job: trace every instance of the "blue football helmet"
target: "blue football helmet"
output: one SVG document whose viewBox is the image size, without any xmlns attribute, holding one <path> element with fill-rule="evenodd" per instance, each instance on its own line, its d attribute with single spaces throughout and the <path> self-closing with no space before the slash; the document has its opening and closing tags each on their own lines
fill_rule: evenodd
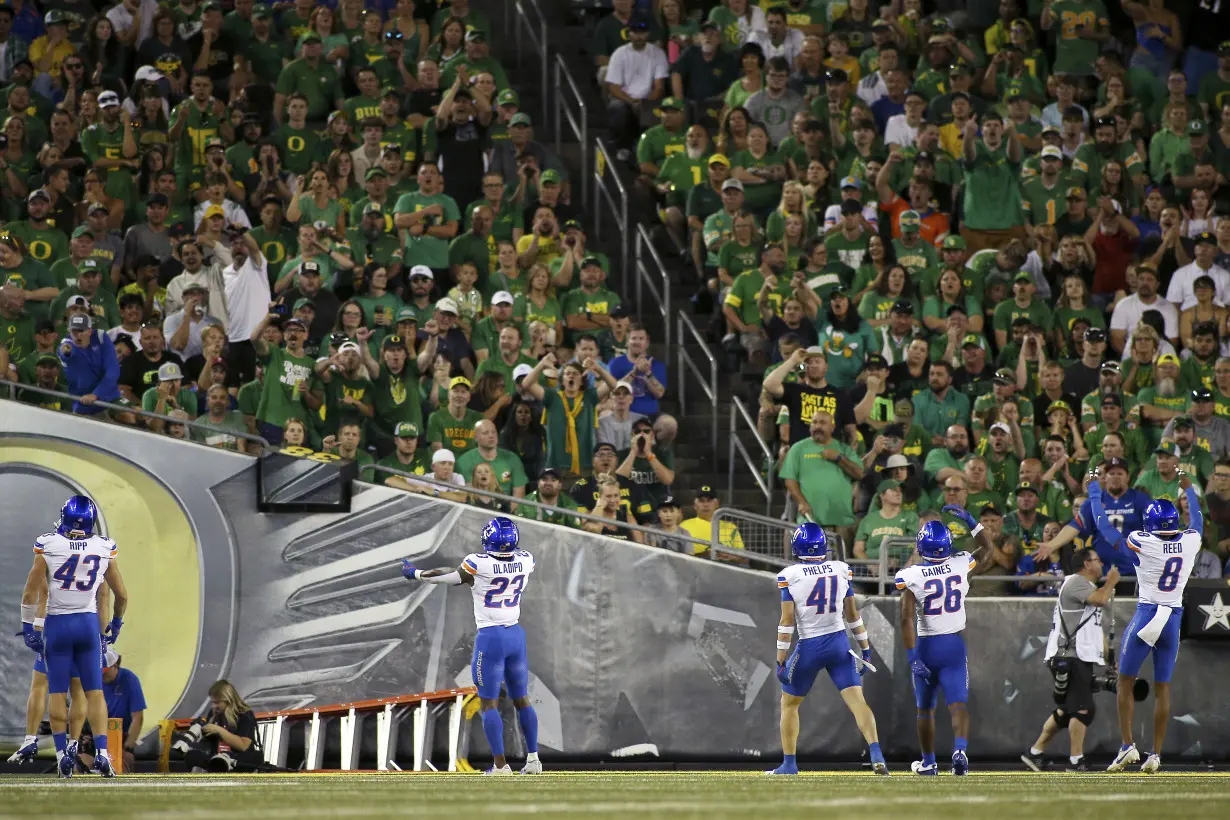
<svg viewBox="0 0 1230 820">
<path fill-rule="evenodd" d="M 92 535 L 98 518 L 98 511 L 96 505 L 88 496 L 76 495 L 69 498 L 63 506 L 56 529 L 58 534 L 67 536 L 70 532 L 80 532 L 88 536 Z"/>
<path fill-rule="evenodd" d="M 916 545 L 918 553 L 926 560 L 936 562 L 947 559 L 952 553 L 952 537 L 950 531 L 941 521 L 933 520 L 926 522 L 920 529 L 916 537 Z"/>
<path fill-rule="evenodd" d="M 1164 499 L 1158 499 L 1151 502 L 1146 509 L 1144 515 L 1144 529 L 1153 534 L 1161 532 L 1177 532 L 1181 529 L 1178 510 L 1171 501 Z"/>
<path fill-rule="evenodd" d="M 511 555 L 517 548 L 519 541 L 519 532 L 517 526 L 510 518 L 501 516 L 493 519 L 487 524 L 482 533 L 481 541 L 484 551 L 491 554 L 504 556 Z"/>
<path fill-rule="evenodd" d="M 808 522 L 799 526 L 795 531 L 791 540 L 791 546 L 792 554 L 801 561 L 821 561 L 825 559 L 828 548 L 826 535 L 820 525 L 816 523 Z"/>
</svg>

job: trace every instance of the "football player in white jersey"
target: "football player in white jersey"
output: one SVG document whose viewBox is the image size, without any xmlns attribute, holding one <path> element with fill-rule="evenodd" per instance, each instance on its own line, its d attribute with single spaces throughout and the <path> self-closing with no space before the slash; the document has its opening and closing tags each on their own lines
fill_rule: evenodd
<svg viewBox="0 0 1230 820">
<path fill-rule="evenodd" d="M 477 631 L 471 669 L 481 704 L 483 727 L 494 758 L 493 766 L 486 774 L 512 774 L 504 754 L 504 730 L 498 707 L 501 684 L 506 683 L 509 696 L 514 703 L 527 748 L 527 758 L 521 774 L 542 773 L 537 746 L 538 718 L 528 696 L 529 674 L 524 631 L 519 624 L 520 601 L 529 577 L 535 569 L 535 558 L 527 551 L 518 549 L 519 532 L 513 521 L 505 516 L 491 519 L 482 532 L 481 541 L 484 552 L 468 554 L 457 569 L 419 570 L 404 559 L 402 573 L 406 578 L 439 584 L 471 586 Z"/>
<path fill-rule="evenodd" d="M 874 716 L 864 698 L 860 676 L 874 667 L 870 664 L 871 651 L 866 630 L 854 600 L 848 564 L 837 560 L 827 560 L 827 539 L 820 525 L 808 522 L 798 527 L 792 537 L 792 552 L 798 562 L 782 570 L 777 579 L 781 600 L 781 617 L 777 631 L 777 676 L 782 686 L 780 729 L 784 759 L 779 767 L 766 773 L 775 775 L 798 774 L 796 751 L 799 728 L 798 710 L 821 670 L 826 671 L 838 689 L 868 744 L 874 771 L 879 775 L 889 775 L 888 769 L 880 749 Z M 857 665 L 846 635 L 847 623 L 861 649 Z M 799 640 L 792 653 L 789 648 L 797 626 Z"/>
<path fill-rule="evenodd" d="M 902 591 L 901 630 L 911 669 L 917 709 L 917 729 L 923 759 L 912 764 L 912 771 L 920 775 L 936 775 L 938 771 L 934 749 L 935 727 L 934 716 L 938 691 L 942 687 L 951 718 L 954 736 L 954 749 L 951 760 L 952 775 L 966 775 L 969 766 L 967 757 L 969 718 L 967 707 L 969 678 L 967 655 L 962 633 L 966 625 L 965 600 L 968 590 L 968 575 L 977 562 L 969 552 L 952 553 L 952 535 L 940 520 L 924 522 L 916 537 L 916 549 L 923 562 L 900 569 L 895 579 L 897 589 Z M 981 548 L 990 548 L 989 537 L 980 523 L 959 505 L 947 505 L 941 509 L 964 523 Z"/>
<path fill-rule="evenodd" d="M 1170 680 L 1178 654 L 1183 594 L 1202 542 L 1203 523 L 1199 498 L 1189 477 L 1180 470 L 1178 474 L 1180 486 L 1185 492 L 1190 518 L 1187 530 L 1181 528 L 1179 512 L 1170 500 L 1156 499 L 1144 511 L 1144 531 L 1132 531 L 1124 538 L 1108 521 L 1102 505 L 1102 489 L 1096 480 L 1090 482 L 1088 496 L 1096 525 L 1108 542 L 1127 549 L 1137 563 L 1138 601 L 1136 612 L 1122 639 L 1118 671 L 1117 702 L 1122 745 L 1108 771 L 1118 772 L 1141 759 L 1133 740 L 1134 697 L 1133 690 L 1143 661 L 1152 654 L 1155 690 L 1153 750 L 1141 765 L 1141 772 L 1156 773 L 1162 764 L 1160 756 L 1170 712 Z"/>
<path fill-rule="evenodd" d="M 118 637 L 127 603 L 127 594 L 116 560 L 117 548 L 113 540 L 93 534 L 98 517 L 96 506 L 87 496 L 73 496 L 64 504 L 56 532 L 37 537 L 34 549 L 35 557 L 22 594 L 23 637 L 27 646 L 45 657 L 50 698 L 50 721 L 57 754 L 57 767 L 60 777 L 72 777 L 76 764 L 76 741 L 67 740 L 67 693 L 74 666 L 80 677 L 96 748 L 94 770 L 105 777 L 115 777 L 108 753 L 106 729 L 108 712 L 102 689 L 102 642 L 113 643 Z M 99 634 L 96 597 L 99 584 L 107 583 L 113 596 L 113 617 L 103 635 Z M 37 603 L 41 594 L 46 594 L 46 615 L 40 636 L 36 623 Z"/>
</svg>

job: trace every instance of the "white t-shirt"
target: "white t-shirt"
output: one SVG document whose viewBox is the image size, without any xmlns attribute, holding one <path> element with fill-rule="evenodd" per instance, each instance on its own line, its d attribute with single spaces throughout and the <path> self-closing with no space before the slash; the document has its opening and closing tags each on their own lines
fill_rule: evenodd
<svg viewBox="0 0 1230 820">
<path fill-rule="evenodd" d="M 898 114 L 890 117 L 886 124 L 884 140 L 885 144 L 895 144 L 903 146 L 913 146 L 917 137 L 919 129 L 908 124 L 905 114 Z"/>
<path fill-rule="evenodd" d="M 130 338 L 137 352 L 142 350 L 140 339 L 140 330 L 130 333 L 121 326 L 116 326 L 105 331 L 113 343 L 119 334 L 127 334 Z"/>
<path fill-rule="evenodd" d="M 1164 321 L 1165 337 L 1170 338 L 1177 338 L 1179 334 L 1178 312 L 1173 304 L 1157 295 L 1153 304 L 1144 304 L 1135 293 L 1119 301 L 1112 314 L 1110 326 L 1111 330 L 1122 330 L 1128 334 L 1125 344 L 1125 353 L 1129 350 L 1131 343 L 1131 334 L 1146 310 L 1156 310 L 1162 314 Z"/>
<path fill-rule="evenodd" d="M 159 7 L 157 0 L 141 0 L 138 6 L 141 16 L 141 23 L 134 46 L 138 45 L 151 36 L 153 32 L 153 19 Z M 116 34 L 126 33 L 132 25 L 134 17 L 122 3 L 117 3 L 104 15 L 109 19 Z"/>
<path fill-rule="evenodd" d="M 1166 295 L 1167 301 L 1177 305 L 1180 312 L 1196 305 L 1197 301 L 1194 292 L 1194 281 L 1202 275 L 1208 275 L 1215 283 L 1214 304 L 1226 305 L 1230 299 L 1230 272 L 1215 264 L 1207 270 L 1201 269 L 1194 261 L 1177 269 L 1172 276 Z"/>
<path fill-rule="evenodd" d="M 783 57 L 791 64 L 792 70 L 796 59 L 801 52 L 804 40 L 804 36 L 800 30 L 793 28 L 788 28 L 783 42 L 779 45 L 773 45 L 771 35 L 766 31 L 754 31 L 747 37 L 745 42 L 758 44 L 764 53 L 766 61 L 775 57 Z"/>
<path fill-rule="evenodd" d="M 232 263 L 221 272 L 225 283 L 225 293 L 229 319 L 228 338 L 230 342 L 240 342 L 249 340 L 252 333 L 268 312 L 268 305 L 272 298 L 268 278 L 266 261 L 262 256 L 258 265 L 250 255 L 237 272 Z"/>
<path fill-rule="evenodd" d="M 224 213 L 224 218 L 227 225 L 238 224 L 248 229 L 252 228 L 250 220 L 241 205 L 227 198 L 221 205 Z M 215 203 L 207 201 L 198 205 L 194 212 L 194 230 L 199 229 L 207 209 Z"/>
<path fill-rule="evenodd" d="M 171 338 L 181 326 L 186 316 L 183 309 L 167 317 L 164 322 L 163 331 L 167 341 L 167 347 L 177 353 L 185 360 L 202 353 L 203 349 L 201 336 L 205 327 L 212 325 L 221 325 L 218 319 L 208 314 L 203 315 L 200 319 L 191 321 L 188 332 L 188 340 L 183 348 L 175 348 L 171 343 Z"/>
<path fill-rule="evenodd" d="M 660 48 L 652 44 L 647 44 L 642 51 L 637 51 L 630 43 L 616 49 L 610 59 L 605 77 L 605 82 L 619 86 L 627 94 L 635 99 L 644 100 L 651 94 L 655 80 L 665 80 L 669 74 L 669 66 L 665 55 Z"/>
<path fill-rule="evenodd" d="M 826 232 L 835 228 L 839 225 L 842 217 L 840 204 L 829 205 L 825 211 L 824 228 Z M 874 227 L 878 227 L 878 203 L 872 202 L 864 205 L 863 212 L 863 218 Z"/>
</svg>

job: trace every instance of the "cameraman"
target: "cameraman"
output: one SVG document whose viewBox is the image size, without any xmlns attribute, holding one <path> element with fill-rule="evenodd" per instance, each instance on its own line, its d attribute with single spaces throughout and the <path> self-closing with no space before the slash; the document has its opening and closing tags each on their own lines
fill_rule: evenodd
<svg viewBox="0 0 1230 820">
<path fill-rule="evenodd" d="M 1044 656 L 1054 676 L 1054 697 L 1058 706 L 1047 719 L 1036 742 L 1021 759 L 1030 770 L 1041 772 L 1045 766 L 1043 751 L 1047 743 L 1062 729 L 1068 728 L 1070 740 L 1070 772 L 1090 771 L 1083 757 L 1083 745 L 1086 732 L 1096 714 L 1093 680 L 1094 665 L 1104 664 L 1104 639 L 1100 609 L 1108 604 L 1120 574 L 1117 568 L 1112 568 L 1101 587 L 1094 586 L 1102 575 L 1102 562 L 1094 548 L 1085 548 L 1077 553 L 1073 562 L 1080 562 L 1080 570 L 1064 580 L 1054 612 L 1052 628 Z"/>
<path fill-rule="evenodd" d="M 195 722 L 184 735 L 191 736 L 191 742 L 183 738 L 172 747 L 183 751 L 185 762 L 193 772 L 204 771 L 219 773 L 252 771 L 263 766 L 264 762 L 257 737 L 257 722 L 253 712 L 230 683 L 224 679 L 216 682 L 209 688 L 210 710 L 205 717 Z"/>
</svg>

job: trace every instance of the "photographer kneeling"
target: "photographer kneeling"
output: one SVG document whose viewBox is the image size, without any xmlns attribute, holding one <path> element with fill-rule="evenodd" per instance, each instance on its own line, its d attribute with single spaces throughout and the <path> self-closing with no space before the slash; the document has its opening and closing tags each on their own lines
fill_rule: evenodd
<svg viewBox="0 0 1230 820">
<path fill-rule="evenodd" d="M 197 720 L 184 732 L 177 734 L 171 750 L 180 753 L 192 772 L 228 773 L 250 772 L 265 767 L 257 736 L 257 722 L 253 712 L 230 683 L 223 679 L 214 683 L 209 690 L 211 708 L 206 716 Z"/>
<path fill-rule="evenodd" d="M 1102 576 L 1102 563 L 1094 548 L 1085 548 L 1076 555 L 1075 560 L 1081 562 L 1079 571 L 1065 579 L 1060 589 L 1044 659 L 1048 664 L 1054 677 L 1053 695 L 1058 706 L 1047 719 L 1038 740 L 1020 759 L 1033 771 L 1042 771 L 1045 766 L 1043 751 L 1047 743 L 1062 729 L 1068 729 L 1070 741 L 1069 771 L 1090 771 L 1083 757 L 1083 745 L 1086 732 L 1096 715 L 1094 665 L 1103 665 L 1105 640 L 1100 609 L 1108 604 L 1121 574 L 1113 567 L 1100 588 L 1095 585 Z"/>
</svg>

